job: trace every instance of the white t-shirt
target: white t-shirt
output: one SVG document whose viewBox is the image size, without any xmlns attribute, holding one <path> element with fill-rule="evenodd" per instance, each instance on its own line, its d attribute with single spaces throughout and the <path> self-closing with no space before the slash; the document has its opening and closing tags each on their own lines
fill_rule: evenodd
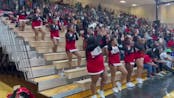
<svg viewBox="0 0 174 98">
<path fill-rule="evenodd" d="M 167 58 L 172 59 L 172 57 L 165 52 L 162 52 L 160 55 L 160 59 L 164 61 L 165 62 L 167 66 L 171 68 L 172 66 L 172 62 L 168 60 L 165 59 Z"/>
</svg>

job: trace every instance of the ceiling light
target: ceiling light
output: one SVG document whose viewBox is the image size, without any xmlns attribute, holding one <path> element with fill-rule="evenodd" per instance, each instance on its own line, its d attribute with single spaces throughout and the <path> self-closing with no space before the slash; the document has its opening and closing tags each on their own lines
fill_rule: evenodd
<svg viewBox="0 0 174 98">
<path fill-rule="evenodd" d="M 133 7 L 137 6 L 137 4 L 132 4 Z"/>
<path fill-rule="evenodd" d="M 120 3 L 126 3 L 126 1 L 125 0 L 121 0 Z"/>
</svg>

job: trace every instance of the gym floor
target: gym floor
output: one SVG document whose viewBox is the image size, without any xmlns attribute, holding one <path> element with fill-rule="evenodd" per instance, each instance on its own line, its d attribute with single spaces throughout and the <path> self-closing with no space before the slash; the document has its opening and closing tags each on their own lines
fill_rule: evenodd
<svg viewBox="0 0 174 98">
<path fill-rule="evenodd" d="M 122 92 L 117 94 L 113 94 L 106 97 L 107 98 L 174 98 L 174 84 L 173 86 L 174 79 L 174 75 L 168 74 L 167 76 L 163 77 L 155 77 L 146 81 L 145 81 L 143 85 L 136 85 L 136 87 L 131 89 L 126 89 L 122 90 Z M 7 98 L 7 95 L 13 91 L 13 89 L 11 87 L 4 83 L 0 81 L 0 98 Z"/>
<path fill-rule="evenodd" d="M 0 98 L 7 98 L 7 96 L 10 92 L 11 94 L 13 90 L 11 87 L 4 83 L 0 81 Z"/>
<path fill-rule="evenodd" d="M 172 92 L 174 89 L 174 84 L 173 86 L 174 80 L 174 75 L 168 74 L 167 76 L 163 77 L 155 77 L 144 82 L 143 85 L 135 85 L 137 86 L 131 89 L 125 89 L 121 92 L 117 94 L 113 94 L 106 97 L 107 98 L 174 98 L 174 91 L 173 93 L 169 93 Z"/>
</svg>

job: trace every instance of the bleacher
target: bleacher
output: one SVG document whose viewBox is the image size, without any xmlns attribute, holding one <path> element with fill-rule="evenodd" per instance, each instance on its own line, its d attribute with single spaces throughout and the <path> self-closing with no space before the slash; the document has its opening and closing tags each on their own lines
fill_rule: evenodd
<svg viewBox="0 0 174 98">
<path fill-rule="evenodd" d="M 59 43 L 57 52 L 55 53 L 52 52 L 52 44 L 49 35 L 50 32 L 44 26 L 44 31 L 46 32 L 46 36 L 44 41 L 38 40 L 40 41 L 34 41 L 34 33 L 30 25 L 26 25 L 25 31 L 22 32 L 17 29 L 19 28 L 15 28 L 15 24 L 10 23 L 10 20 L 9 20 L 5 18 L 1 18 L 2 21 L 6 23 L 9 27 L 13 29 L 13 30 L 18 36 L 23 37 L 32 51 L 35 51 L 37 56 L 41 59 L 45 59 L 43 63 L 42 60 L 36 64 L 35 63 L 37 62 L 31 61 L 31 68 L 33 76 L 31 80 L 32 80 L 37 83 L 38 83 L 38 92 L 48 97 L 59 98 L 68 96 L 69 98 L 74 97 L 70 95 L 76 94 L 73 96 L 79 96 L 83 95 L 83 97 L 87 97 L 90 96 L 89 89 L 91 80 L 90 79 L 87 73 L 86 66 L 85 52 L 82 47 L 83 41 L 81 37 L 76 44 L 76 45 L 80 51 L 80 53 L 82 57 L 82 63 L 80 67 L 81 68 L 70 68 L 67 58 L 65 50 L 65 39 L 64 37 L 65 33 L 61 32 L 60 34 L 61 38 L 60 43 Z M 105 62 L 105 65 L 108 71 L 108 79 L 107 83 L 109 86 L 110 82 L 110 78 L 111 76 L 109 73 L 107 62 Z M 74 67 L 77 66 L 77 58 L 73 56 L 73 64 L 72 64 Z M 117 71 L 116 76 L 116 80 L 120 80 L 120 77 L 121 73 Z M 133 72 L 132 76 L 135 76 L 137 72 L 136 70 L 138 69 L 134 68 L 134 72 Z M 84 93 L 86 91 L 89 93 Z M 146 73 L 146 71 L 143 72 Z M 37 58 L 36 61 L 38 60 Z"/>
</svg>

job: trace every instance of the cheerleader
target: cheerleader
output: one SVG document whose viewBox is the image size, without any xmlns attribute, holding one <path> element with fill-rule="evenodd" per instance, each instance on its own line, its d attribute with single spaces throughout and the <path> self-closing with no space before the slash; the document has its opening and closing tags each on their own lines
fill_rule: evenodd
<svg viewBox="0 0 174 98">
<path fill-rule="evenodd" d="M 144 39 L 140 38 L 138 38 L 137 43 L 136 41 L 134 46 L 135 48 L 135 52 L 134 56 L 135 58 L 135 62 L 137 66 L 137 79 L 136 79 L 138 83 L 142 84 L 143 83 L 143 79 L 141 77 L 143 70 L 144 66 L 143 68 L 144 64 L 144 49 L 145 51 L 144 43 Z"/>
<path fill-rule="evenodd" d="M 101 78 L 100 91 L 98 92 L 101 97 L 101 98 L 105 98 L 103 88 L 104 90 L 104 86 L 107 79 L 106 72 L 105 74 L 104 59 L 102 53 L 102 49 L 100 47 L 97 43 L 97 40 L 93 37 L 89 37 L 87 41 L 86 55 L 87 65 L 87 69 L 89 76 L 90 74 L 91 80 L 91 85 L 92 97 L 90 98 L 97 98 L 96 93 L 96 88 L 97 82 L 101 76 Z"/>
<path fill-rule="evenodd" d="M 43 41 L 45 37 L 45 33 L 42 29 L 42 18 L 40 14 L 40 10 L 38 7 L 36 10 L 35 8 L 35 13 L 32 20 L 32 27 L 35 33 L 35 39 L 37 42 L 38 38 L 38 32 L 41 32 L 42 34 L 42 39 Z"/>
<path fill-rule="evenodd" d="M 55 52 L 57 51 L 57 47 L 59 42 L 60 37 L 59 36 L 59 31 L 61 30 L 57 23 L 57 20 L 54 20 L 52 24 L 51 24 L 49 28 L 50 30 L 50 36 L 53 43 L 53 46 L 52 51 Z"/>
<path fill-rule="evenodd" d="M 77 49 L 75 44 L 76 42 L 77 39 L 78 41 L 78 36 L 76 32 L 75 33 L 74 24 L 73 26 L 72 24 L 68 26 L 68 30 L 66 34 L 65 33 L 66 42 L 66 46 L 65 47 L 67 55 L 69 60 L 69 64 L 72 69 L 72 54 L 76 55 L 78 59 L 78 66 L 82 65 L 81 64 L 81 56 L 78 51 L 78 49 Z"/>
<path fill-rule="evenodd" d="M 19 11 L 18 17 L 19 25 L 19 29 L 20 31 L 24 31 L 25 27 L 25 23 L 27 20 L 26 21 L 27 15 L 24 5 L 22 8 L 23 9 Z"/>
<path fill-rule="evenodd" d="M 109 66 L 111 73 L 111 81 L 113 88 L 112 90 L 116 93 L 118 93 L 118 91 L 121 91 L 122 84 L 124 81 L 124 79 L 126 79 L 128 71 L 127 73 L 127 71 L 123 64 L 120 62 L 120 53 L 119 48 L 117 44 L 116 38 L 112 37 L 114 38 L 111 38 L 109 43 L 108 46 L 108 51 L 107 49 L 108 53 L 108 58 Z M 116 75 L 115 75 L 117 70 L 121 71 L 122 75 L 121 77 L 121 81 L 116 83 L 115 82 Z M 116 86 L 117 83 L 117 88 Z"/>
<path fill-rule="evenodd" d="M 134 54 L 135 50 L 134 49 L 133 42 L 131 36 L 129 36 L 125 38 L 124 43 L 124 51 L 125 55 L 124 59 L 125 63 L 125 66 L 128 72 L 127 77 L 127 82 L 126 86 L 129 88 L 131 88 L 135 86 L 131 81 L 131 78 L 133 70 L 135 64 L 134 61 L 135 63 Z"/>
</svg>

